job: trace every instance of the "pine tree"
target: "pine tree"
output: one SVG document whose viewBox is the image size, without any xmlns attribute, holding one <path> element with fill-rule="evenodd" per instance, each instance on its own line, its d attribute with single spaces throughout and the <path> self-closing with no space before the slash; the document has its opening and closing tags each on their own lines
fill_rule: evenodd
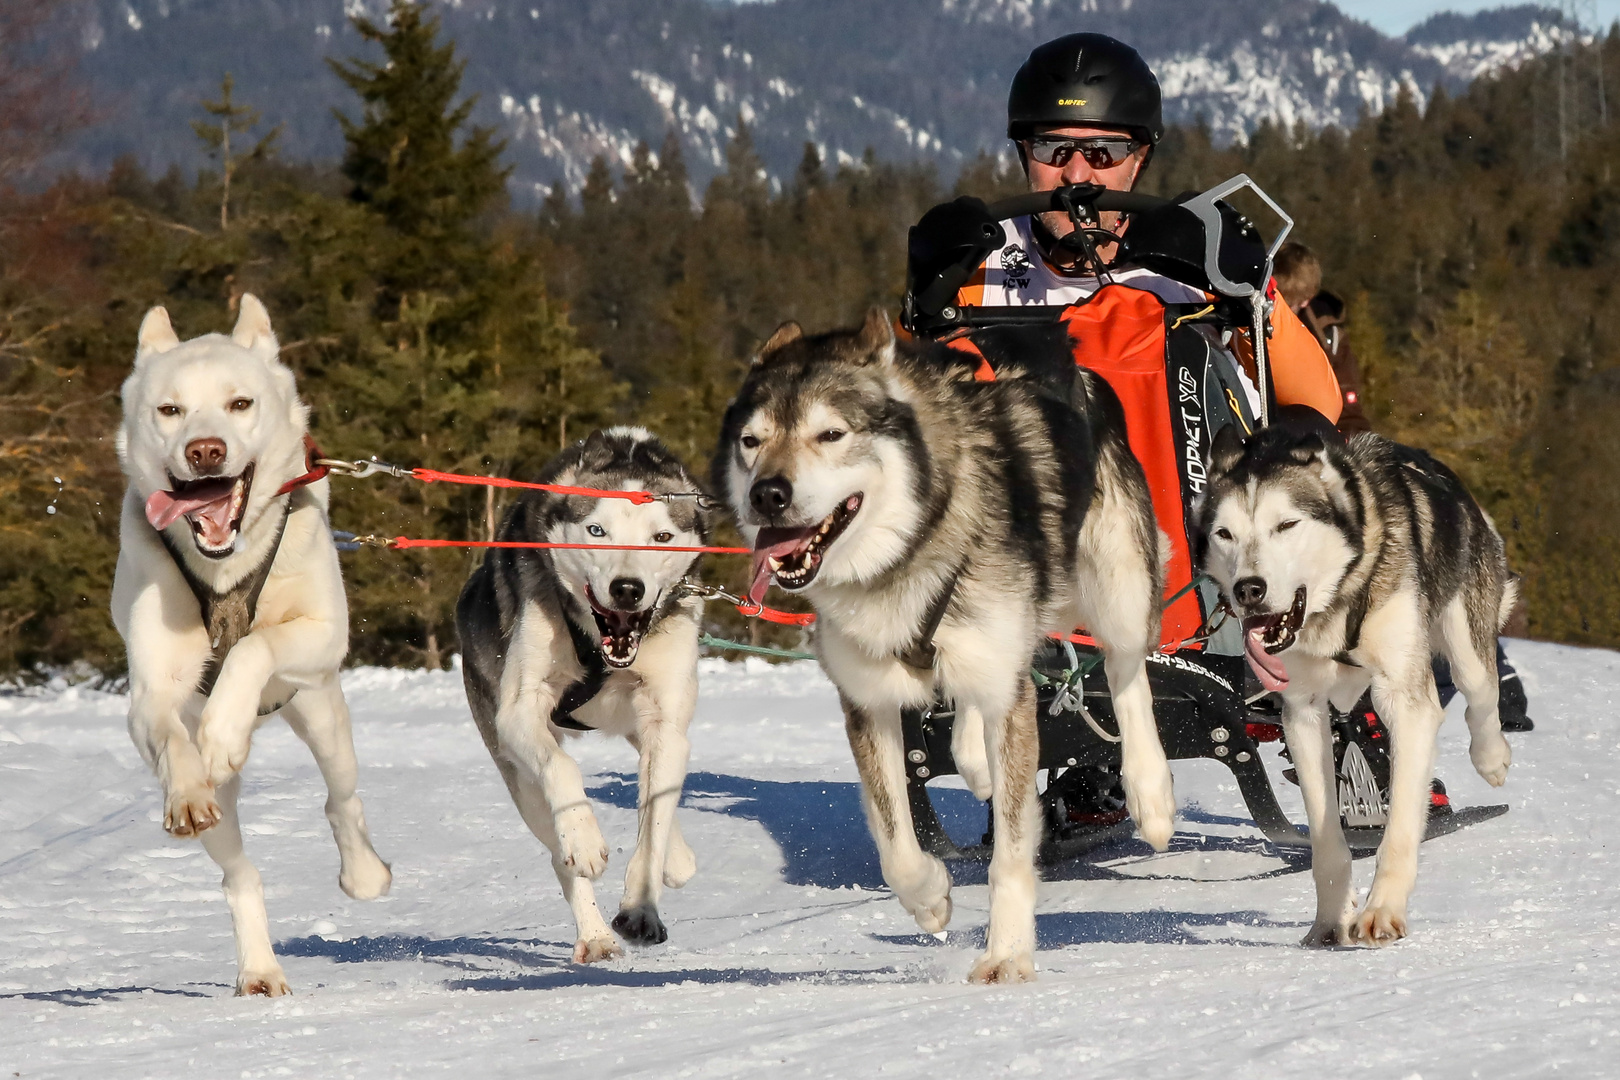
<svg viewBox="0 0 1620 1080">
<path fill-rule="evenodd" d="M 219 217 L 221 232 L 228 228 L 232 178 L 244 162 L 262 160 L 269 156 L 282 129 L 279 124 L 244 153 L 233 157 L 231 139 L 232 134 L 245 134 L 257 126 L 261 117 L 259 110 L 250 106 L 236 104 L 233 100 L 234 78 L 228 71 L 222 78 L 220 101 L 215 102 L 203 101 L 203 110 L 219 122 L 211 124 L 203 121 L 192 121 L 192 129 L 209 150 L 210 154 L 218 156 L 221 166 L 221 195 Z"/>
<path fill-rule="evenodd" d="M 337 115 L 347 144 L 341 171 L 351 184 L 350 197 L 378 213 L 394 236 L 380 275 L 394 303 L 411 290 L 451 292 L 477 274 L 485 243 L 474 224 L 501 196 L 509 170 L 498 163 L 505 146 L 487 127 L 465 127 L 477 99 L 456 101 L 465 64 L 456 58 L 454 43 L 438 44 L 439 19 L 426 16 L 426 6 L 406 0 L 393 0 L 386 28 L 358 15 L 351 20 L 362 38 L 381 47 L 386 59 L 381 63 L 355 58 L 330 62 L 333 71 L 362 101 L 360 121 Z"/>
</svg>

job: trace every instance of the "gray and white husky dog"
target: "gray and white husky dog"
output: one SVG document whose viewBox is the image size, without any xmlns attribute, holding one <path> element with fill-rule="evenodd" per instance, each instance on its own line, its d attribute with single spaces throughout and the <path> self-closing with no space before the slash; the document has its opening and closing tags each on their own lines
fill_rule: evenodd
<svg viewBox="0 0 1620 1080">
<path fill-rule="evenodd" d="M 1388 944 L 1407 934 L 1407 910 L 1426 824 L 1441 710 L 1431 666 L 1433 654 L 1444 655 L 1466 700 L 1472 764 L 1492 786 L 1504 783 L 1512 754 L 1499 726 L 1495 639 L 1517 596 L 1499 534 L 1453 472 L 1427 454 L 1371 434 L 1358 435 L 1346 445 L 1308 429 L 1278 424 L 1243 440 L 1231 426 L 1221 431 L 1211 446 L 1210 483 L 1198 514 L 1195 556 L 1242 618 L 1247 656 L 1263 686 L 1282 695 L 1284 727 L 1309 819 L 1318 912 L 1304 944 Z M 1342 834 L 1327 706 L 1349 709 L 1370 684 L 1374 706 L 1390 734 L 1392 759 L 1388 819 L 1370 892 L 1359 914 L 1354 910 L 1350 852 Z"/>
<path fill-rule="evenodd" d="M 689 763 L 687 729 L 695 708 L 701 603 L 678 586 L 699 557 L 696 553 L 655 549 L 703 546 L 709 535 L 707 513 L 691 498 L 645 502 L 530 491 L 508 510 L 498 534 L 503 541 L 635 545 L 655 550 L 493 549 L 464 586 L 457 612 L 465 685 L 474 718 L 525 823 L 546 847 L 578 928 L 573 961 L 587 963 L 618 955 L 621 950 L 596 906 L 592 883 L 607 868 L 608 850 L 586 796 L 578 766 L 558 744 L 561 736 L 591 729 L 624 737 L 640 752 L 638 845 L 627 866 L 624 893 L 612 928 L 632 944 L 661 944 L 668 934 L 657 911 L 662 887 L 681 888 L 695 872 L 695 861 L 674 817 Z M 692 493 L 701 490 L 675 456 L 644 428 L 617 427 L 599 431 L 557 455 L 542 470 L 539 482 L 607 490 Z"/>
<path fill-rule="evenodd" d="M 901 710 L 948 697 L 959 709 L 953 749 L 964 774 L 994 800 L 990 925 L 986 950 L 971 969 L 972 982 L 1020 982 L 1034 978 L 1036 851 L 1043 830 L 1036 792 L 1038 740 L 1030 662 L 1045 634 L 1084 625 L 1104 646 L 1108 678 L 1124 738 L 1124 775 L 1129 809 L 1144 837 L 1163 850 L 1173 831 L 1172 781 L 1155 723 L 1144 658 L 1157 645 L 1162 588 L 1161 545 L 1143 473 L 1126 445 L 1123 412 L 1104 382 L 1077 368 L 1057 341 L 1042 374 L 1006 363 L 995 381 L 977 381 L 961 354 L 932 343 L 896 343 L 887 314 L 874 308 L 860 329 L 805 337 L 796 323 L 782 325 L 765 344 L 725 415 L 713 469 L 714 487 L 727 499 L 755 553 L 754 598 L 771 582 L 814 601 L 819 661 L 838 688 L 885 880 L 925 932 L 941 932 L 951 916 L 949 871 L 916 842 L 907 801 Z"/>
<path fill-rule="evenodd" d="M 150 309 L 140 327 L 134 369 L 122 387 L 123 419 L 117 435 L 118 456 L 129 483 L 122 510 L 119 551 L 111 602 L 114 623 L 126 643 L 130 676 L 129 734 L 163 786 L 165 829 L 177 837 L 196 836 L 223 871 L 223 887 L 232 915 L 238 964 L 237 994 L 284 995 L 289 987 L 271 947 L 260 874 L 244 854 L 236 806 L 241 774 L 255 729 L 278 711 L 314 754 L 328 789 L 326 812 L 341 855 L 340 887 L 351 897 L 368 900 L 388 892 L 392 874 L 372 848 L 356 786 L 357 765 L 338 669 L 348 647 L 348 618 L 341 572 L 327 517 L 328 482 L 307 471 L 308 408 L 297 396 L 293 373 L 281 363 L 268 314 L 256 297 L 243 295 L 234 331 L 180 342 L 163 307 Z"/>
</svg>

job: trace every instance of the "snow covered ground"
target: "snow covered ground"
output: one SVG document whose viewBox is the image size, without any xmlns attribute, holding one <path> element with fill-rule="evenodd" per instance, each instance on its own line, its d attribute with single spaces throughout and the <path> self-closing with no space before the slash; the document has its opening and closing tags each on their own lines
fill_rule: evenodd
<svg viewBox="0 0 1620 1080">
<path fill-rule="evenodd" d="M 981 941 L 988 897 L 982 868 L 956 866 L 955 921 L 944 943 L 921 935 L 882 886 L 833 692 L 814 666 L 706 661 L 683 822 L 700 870 L 686 889 L 665 895 L 671 942 L 591 969 L 569 964 L 573 927 L 546 859 L 520 822 L 468 717 L 457 676 L 368 669 L 348 673 L 367 812 L 378 851 L 394 865 L 393 895 L 375 903 L 350 902 L 336 887 L 337 856 L 321 811 L 323 791 L 309 754 L 278 721 L 261 731 L 247 770 L 243 813 L 250 853 L 265 876 L 273 939 L 295 993 L 281 1000 L 234 999 L 230 928 L 215 869 L 198 846 L 163 834 L 157 790 L 123 731 L 124 699 L 74 688 L 0 695 L 0 1077 L 515 1076 L 979 1076 L 1412 1078 L 1613 1075 L 1620 1053 L 1620 734 L 1615 722 L 1620 655 L 1513 641 L 1539 730 L 1511 737 L 1517 757 L 1506 789 L 1494 793 L 1470 771 L 1460 715 L 1444 729 L 1439 769 L 1459 806 L 1507 800 L 1509 814 L 1424 846 L 1411 938 L 1385 951 L 1307 952 L 1295 946 L 1313 910 L 1310 876 L 1278 858 L 1252 827 L 1223 768 L 1204 762 L 1177 765 L 1182 830 L 1165 856 L 1132 841 L 1049 873 L 1040 893 L 1038 983 L 990 990 L 962 982 Z M 615 858 L 598 894 L 611 915 L 634 827 L 633 759 L 628 747 L 589 736 L 574 743 Z M 963 790 L 939 792 L 952 831 L 975 836 L 983 813 Z M 1299 814 L 1293 788 L 1278 780 L 1285 806 Z"/>
</svg>

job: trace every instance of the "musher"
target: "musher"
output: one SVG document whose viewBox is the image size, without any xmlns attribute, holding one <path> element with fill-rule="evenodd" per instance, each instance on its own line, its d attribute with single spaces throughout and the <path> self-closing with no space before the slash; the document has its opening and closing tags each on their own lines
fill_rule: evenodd
<svg viewBox="0 0 1620 1080">
<path fill-rule="evenodd" d="M 1191 418 L 1174 404 L 1197 362 L 1188 361 L 1185 334 L 1166 346 L 1181 323 L 1205 313 L 1213 295 L 1140 266 L 1106 271 L 1088 262 L 1084 244 L 1064 243 L 1076 227 L 1067 212 L 1056 211 L 997 224 L 1002 239 L 954 295 L 960 308 L 1063 307 L 1078 361 L 1108 378 L 1126 407 L 1131 446 L 1146 470 L 1160 527 L 1172 538 L 1167 585 L 1179 598 L 1165 610 L 1166 638 L 1191 634 L 1213 609 L 1212 597 L 1182 594 L 1194 585 L 1185 530 L 1187 505 L 1201 487 L 1202 462 L 1197 451 L 1229 417 L 1246 426 L 1262 413 L 1258 376 L 1246 328 L 1220 338 L 1207 326 L 1198 328 L 1213 348 L 1231 355 L 1236 382 L 1245 401 L 1218 417 L 1213 409 Z M 1152 71 L 1135 49 L 1107 35 L 1078 32 L 1037 46 L 1013 78 L 1008 100 L 1008 128 L 1032 193 L 1090 183 L 1121 192 L 1133 190 L 1164 132 L 1161 89 Z M 1315 335 L 1270 281 L 1266 289 L 1269 387 L 1275 407 L 1304 406 L 1336 424 L 1345 402 L 1329 359 Z M 920 297 L 953 252 L 974 246 L 993 220 L 978 200 L 961 199 L 928 212 L 912 233 L 910 293 Z M 1115 778 L 1099 773 L 1071 819 L 1107 821 L 1124 815 Z M 1118 212 L 1097 213 L 1100 228 L 1122 237 L 1129 227 Z M 1093 235 L 1092 253 L 1106 267 L 1118 248 Z M 1200 384 L 1195 393 L 1207 404 L 1209 388 Z M 972 347 L 948 330 L 941 338 Z M 1437 784 L 1436 805 L 1444 805 L 1444 788 Z"/>
</svg>

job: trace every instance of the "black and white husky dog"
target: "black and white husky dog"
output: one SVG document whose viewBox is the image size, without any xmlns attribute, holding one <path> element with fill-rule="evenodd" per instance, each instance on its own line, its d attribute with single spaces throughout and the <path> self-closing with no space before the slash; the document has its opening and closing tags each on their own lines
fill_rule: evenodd
<svg viewBox="0 0 1620 1080">
<path fill-rule="evenodd" d="M 1302 425 L 1280 424 L 1244 439 L 1228 426 L 1211 446 L 1210 483 L 1199 511 L 1196 557 L 1243 620 L 1247 657 L 1263 685 L 1283 697 L 1286 740 L 1297 770 L 1310 826 L 1318 912 L 1305 944 L 1389 944 L 1407 933 L 1407 909 L 1426 823 L 1441 709 L 1431 666 L 1432 655 L 1444 655 L 1466 700 L 1472 763 L 1492 786 L 1504 783 L 1512 755 L 1499 724 L 1495 639 L 1516 598 L 1516 578 L 1508 571 L 1502 538 L 1454 473 L 1428 454 L 1366 433 L 1346 444 Z M 1359 914 L 1354 911 L 1350 856 L 1341 828 L 1327 705 L 1349 710 L 1370 684 L 1374 706 L 1390 733 L 1392 765 L 1388 819 L 1371 890 Z"/>
<path fill-rule="evenodd" d="M 678 587 L 699 556 L 691 552 L 656 550 L 705 545 L 709 531 L 705 512 L 693 498 L 646 502 L 530 491 L 509 509 L 498 534 L 505 541 L 646 546 L 654 550 L 493 549 L 464 586 L 457 610 L 465 686 L 476 723 L 526 824 L 547 848 L 578 928 L 574 962 L 589 963 L 621 953 L 596 905 L 592 883 L 607 868 L 608 852 L 574 762 L 558 745 L 561 735 L 592 729 L 626 738 L 639 752 L 639 829 L 614 930 L 633 944 L 662 943 L 668 935 L 657 910 L 663 885 L 679 889 L 695 872 L 694 856 L 674 818 L 689 763 L 687 729 L 695 707 L 701 602 Z M 542 470 L 540 482 L 605 490 L 693 493 L 699 486 L 672 453 L 643 428 L 617 427 L 597 432 L 557 455 Z"/>
<path fill-rule="evenodd" d="M 942 861 L 922 850 L 914 834 L 907 799 L 901 711 L 946 697 L 958 705 L 953 751 L 963 770 L 987 774 L 994 803 L 990 925 L 986 950 L 969 973 L 976 982 L 1019 982 L 1034 978 L 1035 852 L 1043 831 L 1036 790 L 1038 743 L 1031 659 L 1046 634 L 1085 625 L 1101 644 L 1124 741 L 1123 771 L 1129 809 L 1144 837 L 1163 850 L 1174 828 L 1171 777 L 1155 724 L 1144 659 L 1158 642 L 1162 590 L 1161 543 L 1142 470 L 1126 444 L 1123 411 L 1105 382 L 1075 367 L 1062 341 L 1001 342 L 1015 359 L 1026 344 L 1030 366 L 1002 365 L 995 381 L 977 381 L 960 354 L 935 343 L 897 343 L 885 312 L 873 309 L 860 329 L 808 336 L 790 322 L 769 338 L 725 415 L 712 475 L 755 552 L 754 598 L 772 581 L 814 601 L 819 660 L 839 691 L 885 880 L 925 932 L 940 932 L 951 918 L 950 877 Z"/>
</svg>

